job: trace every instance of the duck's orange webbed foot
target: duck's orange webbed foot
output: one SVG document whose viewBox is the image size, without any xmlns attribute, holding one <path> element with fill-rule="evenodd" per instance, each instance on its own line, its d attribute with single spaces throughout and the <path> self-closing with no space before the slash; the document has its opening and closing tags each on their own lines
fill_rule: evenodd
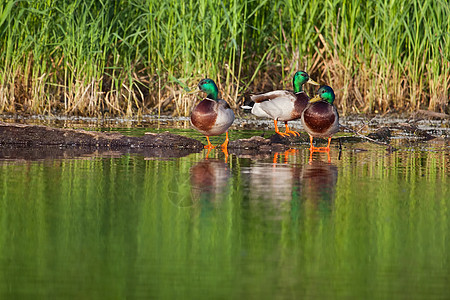
<svg viewBox="0 0 450 300">
<path fill-rule="evenodd" d="M 206 149 L 213 149 L 216 147 L 212 145 L 210 141 L 208 136 L 206 136 L 208 143 L 208 144 L 203 147 Z"/>
<path fill-rule="evenodd" d="M 280 132 L 277 125 L 277 120 L 274 120 L 275 130 L 276 133 L 283 137 L 289 137 L 290 135 L 288 133 Z"/>
<path fill-rule="evenodd" d="M 300 133 L 296 131 L 295 131 L 290 130 L 286 133 L 291 134 L 297 137 L 300 136 Z"/>
<path fill-rule="evenodd" d="M 314 137 L 310 136 L 310 152 L 329 152 L 330 150 L 331 137 L 329 139 L 328 137 L 328 142 L 327 147 L 314 147 L 313 144 L 313 138 Z"/>
<path fill-rule="evenodd" d="M 300 136 L 300 133 L 296 131 L 290 130 L 288 126 L 287 122 L 285 122 L 285 129 L 286 127 L 285 133 L 291 135 L 296 136 Z"/>
<path fill-rule="evenodd" d="M 276 133 L 283 137 L 290 137 L 290 134 L 278 131 L 276 131 Z"/>
</svg>

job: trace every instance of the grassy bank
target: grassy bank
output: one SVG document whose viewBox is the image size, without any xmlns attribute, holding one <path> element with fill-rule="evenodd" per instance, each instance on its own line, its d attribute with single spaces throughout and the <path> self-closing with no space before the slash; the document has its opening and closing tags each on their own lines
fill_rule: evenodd
<svg viewBox="0 0 450 300">
<path fill-rule="evenodd" d="M 448 112 L 450 79 L 450 4 L 446 1 L 382 1 L 336 0 L 314 1 L 224 1 L 210 0 L 188 1 L 168 0 L 92 1 L 44 0 L 16 1 L 6 0 L 0 6 L 0 112 L 95 115 L 131 115 L 172 111 L 178 115 L 187 115 L 196 100 L 195 96 L 186 95 L 185 90 L 207 76 L 216 80 L 224 98 L 237 107 L 244 93 L 291 87 L 291 77 L 296 70 L 303 69 L 308 71 L 314 79 L 332 86 L 337 93 L 337 104 L 342 113 L 424 109 Z"/>
</svg>

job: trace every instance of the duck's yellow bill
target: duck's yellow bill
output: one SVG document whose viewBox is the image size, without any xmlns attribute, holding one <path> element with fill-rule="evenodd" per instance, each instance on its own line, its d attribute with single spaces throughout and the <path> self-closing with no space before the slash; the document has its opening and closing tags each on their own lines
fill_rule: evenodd
<svg viewBox="0 0 450 300">
<path fill-rule="evenodd" d="M 316 96 L 310 99 L 309 102 L 310 103 L 312 103 L 317 102 L 321 100 L 321 97 L 318 95 L 316 95 Z"/>
<path fill-rule="evenodd" d="M 307 83 L 315 85 L 320 85 L 320 84 L 310 78 L 309 79 L 307 82 Z"/>
</svg>

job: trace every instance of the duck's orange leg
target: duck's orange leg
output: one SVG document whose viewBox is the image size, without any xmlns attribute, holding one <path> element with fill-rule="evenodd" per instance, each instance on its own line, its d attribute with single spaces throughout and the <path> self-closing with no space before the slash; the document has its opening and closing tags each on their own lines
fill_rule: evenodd
<svg viewBox="0 0 450 300">
<path fill-rule="evenodd" d="M 289 134 L 287 133 L 280 132 L 277 125 L 277 120 L 274 120 L 275 130 L 276 133 L 282 136 L 289 136 Z"/>
<path fill-rule="evenodd" d="M 288 126 L 288 122 L 286 120 L 285 122 L 285 129 L 286 127 L 285 133 L 288 134 L 293 134 L 295 136 L 300 136 L 300 133 L 296 131 L 290 130 Z"/>
<path fill-rule="evenodd" d="M 229 155 L 228 153 L 228 149 L 227 147 L 229 142 L 228 131 L 226 133 L 226 138 L 224 142 L 221 146 L 222 150 L 225 155 L 225 161 L 226 163 Z"/>
<path fill-rule="evenodd" d="M 206 136 L 208 143 L 208 145 L 205 145 L 204 148 L 209 149 L 213 149 L 216 147 L 212 145 L 209 139 L 209 136 Z"/>
<path fill-rule="evenodd" d="M 313 138 L 310 134 L 310 151 L 313 151 L 315 147 L 313 145 Z"/>
<path fill-rule="evenodd" d="M 229 142 L 228 131 L 226 133 L 226 138 L 223 144 L 221 145 L 222 149 L 227 149 L 228 143 Z"/>
</svg>

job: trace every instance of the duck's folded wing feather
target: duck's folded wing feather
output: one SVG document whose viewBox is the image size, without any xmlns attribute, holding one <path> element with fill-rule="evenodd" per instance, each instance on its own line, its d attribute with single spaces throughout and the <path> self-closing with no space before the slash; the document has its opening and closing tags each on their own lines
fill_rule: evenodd
<svg viewBox="0 0 450 300">
<path fill-rule="evenodd" d="M 272 101 L 266 101 L 259 103 L 260 109 L 273 118 L 282 121 L 289 120 L 294 109 L 294 101 L 289 97 L 279 97 Z"/>
<path fill-rule="evenodd" d="M 290 99 L 295 102 L 295 96 L 292 92 L 284 90 L 277 90 L 269 92 L 265 93 L 259 94 L 254 94 L 250 95 L 250 99 L 256 103 L 260 103 L 262 102 L 274 100 L 278 98 L 283 98 L 285 97 Z"/>
</svg>

